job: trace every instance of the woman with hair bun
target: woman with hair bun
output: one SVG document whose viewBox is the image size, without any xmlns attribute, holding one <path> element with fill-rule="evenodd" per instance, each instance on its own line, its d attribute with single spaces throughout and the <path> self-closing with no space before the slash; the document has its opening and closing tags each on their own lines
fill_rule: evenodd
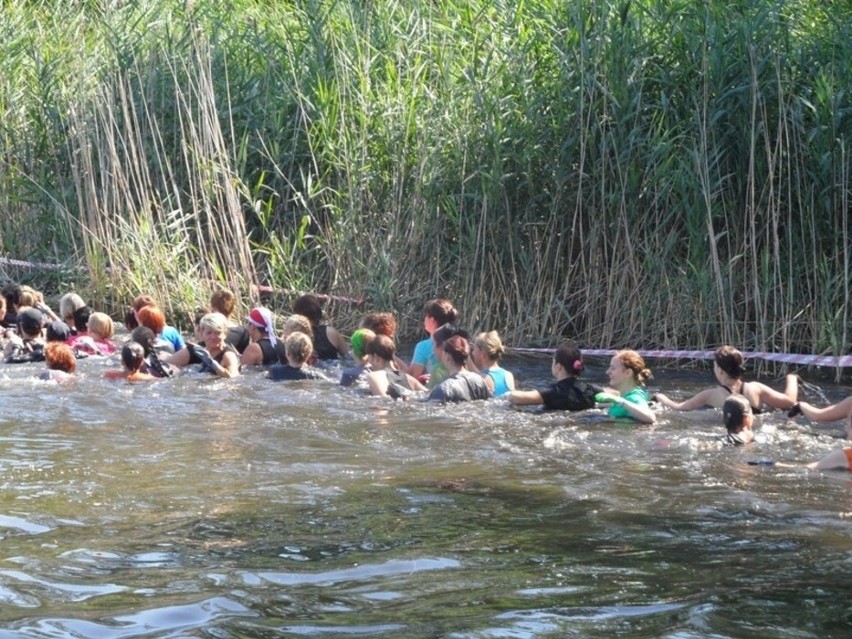
<svg viewBox="0 0 852 639">
<path fill-rule="evenodd" d="M 635 350 L 619 350 L 612 358 L 607 372 L 612 388 L 596 396 L 597 401 L 604 403 L 612 403 L 608 412 L 609 416 L 615 418 L 629 418 L 646 423 L 654 423 L 657 417 L 648 405 L 649 398 L 643 384 L 651 377 L 651 371 L 647 368 L 643 359 Z"/>
<path fill-rule="evenodd" d="M 466 370 L 465 365 L 470 355 L 470 346 L 466 338 L 459 335 L 454 335 L 443 342 L 437 352 L 439 360 L 444 364 L 449 375 L 432 390 L 427 399 L 448 402 L 457 402 L 486 399 L 490 398 L 490 392 L 484 380 L 480 374 Z"/>
<path fill-rule="evenodd" d="M 514 375 L 499 365 L 501 357 L 505 352 L 505 348 L 497 331 L 493 331 L 479 333 L 472 343 L 471 358 L 484 377 L 487 385 L 495 397 L 499 397 L 515 389 Z"/>
<path fill-rule="evenodd" d="M 568 342 L 561 345 L 554 354 L 552 362 L 551 372 L 556 381 L 546 390 L 513 390 L 506 395 L 512 405 L 544 405 L 546 409 L 577 411 L 595 408 L 595 396 L 601 389 L 581 381 L 578 378 L 584 368 L 581 352 L 574 342 Z"/>
<path fill-rule="evenodd" d="M 378 396 L 388 396 L 396 398 L 405 398 L 412 392 L 419 392 L 426 391 L 425 387 L 415 378 L 398 370 L 395 365 L 395 344 L 392 338 L 386 335 L 374 335 L 373 339 L 366 343 L 365 349 L 368 359 L 369 371 L 366 375 L 366 380 L 372 394 Z"/>
<path fill-rule="evenodd" d="M 662 393 L 657 393 L 653 398 L 663 405 L 678 411 L 688 411 L 706 407 L 721 408 L 727 398 L 733 394 L 743 395 L 747 398 L 754 413 L 760 413 L 764 404 L 773 408 L 788 409 L 796 403 L 798 392 L 798 377 L 794 374 L 787 374 L 785 381 L 785 391 L 781 393 L 759 382 L 745 382 L 742 378 L 744 374 L 744 359 L 742 353 L 732 346 L 726 345 L 716 349 L 713 367 L 718 386 L 704 390 L 690 398 L 680 402 L 674 401 Z"/>
</svg>

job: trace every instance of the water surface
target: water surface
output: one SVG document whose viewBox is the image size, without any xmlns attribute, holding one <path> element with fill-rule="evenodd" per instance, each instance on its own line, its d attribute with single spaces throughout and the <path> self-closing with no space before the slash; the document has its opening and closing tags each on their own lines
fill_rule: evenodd
<svg viewBox="0 0 852 639">
<path fill-rule="evenodd" d="M 849 572 L 852 567 L 852 474 L 748 465 L 748 460 L 811 461 L 842 444 L 843 425 L 790 421 L 780 412 L 759 417 L 757 443 L 739 448 L 721 446 L 719 412 L 661 413 L 657 426 L 610 422 L 598 411 L 576 414 L 515 410 L 498 400 L 454 406 L 384 401 L 321 382 L 271 383 L 252 373 L 234 381 L 191 376 L 138 386 L 104 381 L 100 374 L 115 361 L 81 361 L 83 377 L 69 386 L 35 380 L 35 365 L 0 367 L 0 538 L 0 637 L 443 637 L 466 638 L 600 637 L 848 637 L 852 631 Z M 711 384 L 710 372 L 659 372 L 651 387 L 680 397 Z M 546 384 L 547 359 L 511 360 L 524 387 Z M 802 394 L 818 403 L 838 400 L 852 389 L 824 383 L 807 387 Z M 604 362 L 589 369 L 589 381 L 604 382 Z"/>
</svg>

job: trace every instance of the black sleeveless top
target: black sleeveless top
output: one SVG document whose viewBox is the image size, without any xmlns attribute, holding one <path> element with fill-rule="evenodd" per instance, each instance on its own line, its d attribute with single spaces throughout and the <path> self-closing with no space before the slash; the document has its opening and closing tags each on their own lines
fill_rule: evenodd
<svg viewBox="0 0 852 639">
<path fill-rule="evenodd" d="M 321 324 L 313 327 L 313 343 L 314 351 L 318 359 L 323 360 L 340 358 L 340 354 L 337 349 L 328 338 L 327 331 L 328 325 Z"/>
<path fill-rule="evenodd" d="M 287 362 L 285 350 L 281 341 L 277 340 L 274 346 L 271 343 L 269 338 L 260 338 L 257 342 L 262 352 L 262 360 L 261 365 L 266 366 Z"/>
</svg>

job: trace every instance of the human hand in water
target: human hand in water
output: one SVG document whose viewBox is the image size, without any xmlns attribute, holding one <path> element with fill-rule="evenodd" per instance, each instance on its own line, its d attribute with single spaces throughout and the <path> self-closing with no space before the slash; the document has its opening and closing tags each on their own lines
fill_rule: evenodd
<svg viewBox="0 0 852 639">
<path fill-rule="evenodd" d="M 605 392 L 600 392 L 595 395 L 595 401 L 598 403 L 619 403 L 622 398 L 617 394 L 604 391 Z"/>
<path fill-rule="evenodd" d="M 201 370 L 208 370 L 215 373 L 218 367 L 207 349 L 197 344 L 192 344 L 190 347 L 192 356 L 199 361 L 201 365 Z"/>
</svg>

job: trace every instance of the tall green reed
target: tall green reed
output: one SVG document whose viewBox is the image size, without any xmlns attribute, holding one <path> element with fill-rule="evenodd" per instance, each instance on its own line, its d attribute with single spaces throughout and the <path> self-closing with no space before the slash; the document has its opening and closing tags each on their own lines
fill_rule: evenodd
<svg viewBox="0 0 852 639">
<path fill-rule="evenodd" d="M 109 26 L 85 32 L 93 67 L 77 92 L 65 90 L 53 126 L 38 129 L 55 169 L 20 171 L 38 185 L 59 184 L 54 218 L 71 231 L 62 244 L 82 246 L 89 264 L 120 262 L 113 238 L 154 233 L 176 258 L 166 265 L 162 293 L 181 277 L 230 283 L 251 295 L 250 283 L 259 277 L 281 289 L 369 295 L 372 305 L 400 312 L 403 335 L 415 335 L 422 301 L 438 295 L 456 299 L 468 327 L 500 329 L 512 344 L 551 343 L 568 336 L 599 346 L 709 347 L 728 341 L 745 348 L 842 352 L 848 350 L 850 10 L 844 3 L 599 1 L 586 3 L 479 1 L 442 3 L 310 1 L 271 5 L 199 2 L 189 6 L 164 0 L 147 7 L 106 8 L 87 22 Z M 71 175 L 64 167 L 80 165 L 92 148 L 91 167 L 107 166 L 131 186 L 114 188 L 81 170 Z M 358 321 L 353 308 L 332 308 L 344 329 Z M 102 295 L 122 296 L 122 276 L 114 277 Z M 24 58 L 8 45 L 16 82 Z M 16 193 L 10 177 L 0 198 Z M 26 150 L 11 145 L 17 162 Z M 142 260 L 124 267 L 139 271 Z"/>
</svg>

